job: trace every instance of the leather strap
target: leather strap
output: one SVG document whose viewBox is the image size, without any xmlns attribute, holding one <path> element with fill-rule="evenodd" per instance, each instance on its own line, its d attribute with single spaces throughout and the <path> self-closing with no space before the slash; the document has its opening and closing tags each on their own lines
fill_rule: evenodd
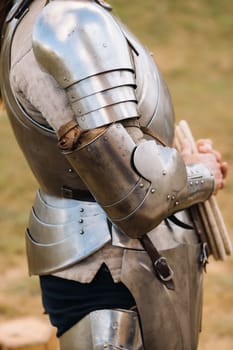
<svg viewBox="0 0 233 350">
<path fill-rule="evenodd" d="M 73 189 L 66 186 L 62 186 L 61 191 L 61 193 L 62 197 L 70 199 L 73 199 L 83 201 L 95 202 L 95 199 L 89 191 L 82 190 L 78 189 Z"/>
<path fill-rule="evenodd" d="M 58 140 L 58 147 L 63 151 L 71 151 L 75 149 L 79 140 L 81 136 L 86 130 L 79 128 L 78 124 L 76 121 L 72 120 L 67 123 L 61 126 L 57 132 Z"/>
<path fill-rule="evenodd" d="M 166 218 L 175 224 L 176 225 L 180 227 L 185 229 L 192 230 L 194 229 L 194 227 L 184 222 L 183 222 L 180 220 L 173 214 L 174 215 L 172 215 Z"/>
<path fill-rule="evenodd" d="M 68 122 L 67 123 L 62 125 L 57 132 L 58 140 L 60 141 L 68 132 L 77 127 L 78 127 L 78 123 L 74 120 L 72 120 Z"/>
<path fill-rule="evenodd" d="M 172 278 L 174 274 L 165 257 L 161 256 L 156 248 L 153 244 L 150 239 L 147 235 L 144 235 L 140 240 L 141 243 L 145 250 L 148 254 L 152 262 L 154 270 L 156 276 L 167 288 L 171 290 L 175 290 L 175 284 Z"/>
</svg>

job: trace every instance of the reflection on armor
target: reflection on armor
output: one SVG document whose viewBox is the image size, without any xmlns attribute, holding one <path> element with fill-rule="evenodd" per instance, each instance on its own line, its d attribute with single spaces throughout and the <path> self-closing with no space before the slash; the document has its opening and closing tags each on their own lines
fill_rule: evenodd
<svg viewBox="0 0 233 350">
<path fill-rule="evenodd" d="M 213 191 L 214 181 L 208 169 L 204 167 L 204 173 L 198 187 L 187 185 L 187 176 L 185 164 L 176 150 L 158 145 L 153 141 L 144 141 L 137 145 L 122 125 L 116 123 L 109 128 L 92 142 L 82 145 L 75 152 L 65 154 L 73 167 L 87 185 L 91 192 L 113 222 L 132 238 L 137 238 L 145 234 L 159 224 L 164 218 L 181 209 L 207 199 Z M 95 120 L 94 127 L 106 125 L 112 122 L 121 121 L 137 116 L 136 103 L 133 108 L 131 115 L 117 109 L 120 104 L 131 107 L 136 98 L 133 93 L 136 82 L 128 86 L 119 76 L 127 70 L 134 72 L 127 42 L 120 29 L 107 12 L 102 13 L 96 4 L 70 3 L 59 3 L 59 7 L 54 3 L 46 7 L 37 20 L 33 35 L 34 51 L 37 59 L 43 67 L 47 71 L 57 80 L 61 87 L 68 89 L 72 85 L 73 94 L 67 94 L 72 105 L 79 127 L 89 130 L 93 128 L 93 119 Z M 94 85 L 101 88 L 95 89 L 93 84 L 90 96 L 79 95 L 79 81 L 83 80 L 88 87 L 90 76 L 98 82 Z M 92 34 L 88 25 L 90 18 L 95 19 L 95 27 L 98 34 L 93 43 Z M 112 69 L 118 74 L 118 84 L 110 73 Z M 89 65 L 90 53 L 90 44 L 95 58 Z M 105 31 L 113 21 L 111 36 Z M 66 25 L 70 12 L 72 24 Z M 106 74 L 108 78 L 108 83 L 102 84 Z M 48 39 L 44 37 L 46 32 L 50 33 Z M 80 27 L 86 34 L 81 36 Z M 123 56 L 118 55 L 123 49 Z M 113 84 L 109 90 L 109 82 Z M 113 114 L 112 108 L 117 106 Z M 72 60 L 69 58 L 72 51 Z M 82 51 L 82 55 L 77 54 Z"/>
<path fill-rule="evenodd" d="M 174 273 L 174 280 L 176 287 L 175 291 L 170 291 L 155 278 L 151 266 L 151 262 L 148 256 L 145 252 L 133 250 L 126 250 L 124 255 L 121 280 L 128 288 L 131 292 L 135 300 L 140 317 L 143 337 L 143 345 L 146 350 L 158 349 L 159 350 L 197 350 L 198 334 L 200 330 L 202 305 L 202 272 L 197 262 L 200 254 L 200 244 L 181 244 L 174 248 L 161 251 L 161 254 L 166 257 Z"/>
<path fill-rule="evenodd" d="M 42 275 L 56 272 L 81 260 L 89 256 L 102 247 L 111 240 L 106 216 L 100 206 L 96 203 L 66 199 L 63 199 L 38 192 L 30 215 L 29 226 L 26 236 L 27 251 L 30 274 Z"/>
<path fill-rule="evenodd" d="M 28 13 L 29 19 L 26 18 L 26 23 L 19 21 L 10 22 L 4 35 L 5 39 L 1 51 L 1 91 L 10 121 L 19 145 L 29 165 L 41 188 L 46 192 L 60 197 L 62 186 L 83 190 L 87 190 L 85 185 L 77 174 L 75 173 L 66 159 L 59 151 L 57 145 L 57 139 L 54 130 L 47 124 L 38 122 L 27 113 L 24 108 L 15 97 L 15 92 L 13 91 L 9 81 L 11 65 L 10 58 L 13 39 L 19 25 L 22 24 L 24 34 L 31 30 L 28 22 L 32 25 L 36 16 L 46 2 L 45 0 L 31 4 L 37 7 Z M 19 46 L 23 47 L 25 41 L 25 37 L 19 37 Z"/>
<path fill-rule="evenodd" d="M 143 350 L 143 348 L 137 313 L 133 311 L 120 310 L 101 310 L 92 312 L 84 318 L 61 337 L 60 342 L 61 346 L 61 350 L 97 350 L 106 349 L 111 350 L 111 349 L 134 350 Z"/>
<path fill-rule="evenodd" d="M 48 73 L 54 77 L 62 88 L 66 89 L 79 126 L 84 129 L 90 129 L 101 126 L 120 120 L 138 116 L 136 108 L 135 81 L 133 77 L 134 71 L 128 44 L 119 26 L 113 22 L 109 13 L 102 10 L 99 6 L 92 3 L 74 2 L 49 3 L 38 18 L 33 33 L 33 47 L 36 58 Z M 93 28 L 90 23 L 94 23 L 95 35 L 93 35 Z"/>
<path fill-rule="evenodd" d="M 165 82 L 152 56 L 141 44 L 138 40 L 127 28 L 123 27 L 123 30 L 128 41 L 133 49 L 132 52 L 135 69 L 137 73 L 135 77 L 136 81 L 136 93 L 138 101 L 138 109 L 140 116 L 140 124 L 149 128 L 155 131 L 164 144 L 172 147 L 174 134 L 174 114 L 173 107 L 169 91 Z"/>
<path fill-rule="evenodd" d="M 15 134 L 29 164 L 39 183 L 41 189 L 38 193 L 31 213 L 27 239 L 30 274 L 46 274 L 58 271 L 65 274 L 69 266 L 79 267 L 78 261 L 85 263 L 85 257 L 90 256 L 110 242 L 124 251 L 120 279 L 128 288 L 135 299 L 139 313 L 143 336 L 143 347 L 136 313 L 117 310 L 106 310 L 93 312 L 61 337 L 62 350 L 89 350 L 107 348 L 140 350 L 144 349 L 196 350 L 201 316 L 202 274 L 198 261 L 201 251 L 199 239 L 194 230 L 180 228 L 166 220 L 158 225 L 161 220 L 171 213 L 208 197 L 212 190 L 213 179 L 205 167 L 194 165 L 186 168 L 175 150 L 161 145 L 153 140 L 146 140 L 135 120 L 139 120 L 139 124 L 151 128 L 166 145 L 172 146 L 174 131 L 174 117 L 170 95 L 158 69 L 149 53 L 128 30 L 100 5 L 101 1 L 52 1 L 47 5 L 45 0 L 33 1 L 28 13 L 21 19 L 12 21 L 8 26 L 3 47 L 1 82 L 4 98 Z M 40 112 L 38 118 L 33 118 L 12 89 L 9 79 L 12 40 L 20 25 L 29 24 L 21 29 L 18 46 L 24 47 L 25 32 L 31 33 L 33 24 L 37 15 L 46 4 L 46 9 L 41 14 L 34 30 L 34 50 L 39 61 L 46 70 L 54 76 L 66 93 L 80 127 L 90 129 L 105 126 L 99 135 L 83 144 L 73 153 L 62 155 L 57 147 L 56 134 Z M 168 291 L 154 276 L 149 258 L 137 239 L 129 238 L 140 236 L 147 231 L 152 241 L 167 259 L 174 272 L 176 291 Z M 88 187 L 100 204 L 79 200 L 81 190 L 87 191 Z M 178 213 L 181 219 L 192 225 L 187 211 Z M 70 199 L 65 198 L 62 188 L 70 188 Z M 115 225 L 111 228 L 107 221 L 107 215 Z M 33 54 L 31 41 L 27 49 Z"/>
<path fill-rule="evenodd" d="M 121 124 L 113 124 L 108 129 L 92 142 L 66 155 L 73 167 L 86 182 L 90 190 L 113 222 L 128 235 L 133 238 L 141 237 L 159 224 L 165 218 L 173 213 L 186 207 L 207 199 L 213 190 L 213 176 L 205 166 L 195 165 L 186 168 L 178 152 L 174 149 L 159 145 L 154 141 L 144 141 L 137 146 Z M 114 153 L 115 162 L 111 161 Z M 108 190 L 102 192 L 102 187 Z"/>
</svg>

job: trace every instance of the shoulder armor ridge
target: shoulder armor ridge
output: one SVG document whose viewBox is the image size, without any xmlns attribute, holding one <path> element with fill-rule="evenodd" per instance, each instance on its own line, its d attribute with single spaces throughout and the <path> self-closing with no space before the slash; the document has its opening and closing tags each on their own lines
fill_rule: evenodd
<svg viewBox="0 0 233 350">
<path fill-rule="evenodd" d="M 96 3 L 68 1 L 66 2 L 51 2 L 42 10 L 35 24 L 33 32 L 33 48 L 35 56 L 42 67 L 56 79 L 61 87 L 66 88 L 77 82 L 87 78 L 107 71 L 122 70 L 133 70 L 133 66 L 127 41 L 121 29 L 118 24 L 111 15 Z"/>
</svg>

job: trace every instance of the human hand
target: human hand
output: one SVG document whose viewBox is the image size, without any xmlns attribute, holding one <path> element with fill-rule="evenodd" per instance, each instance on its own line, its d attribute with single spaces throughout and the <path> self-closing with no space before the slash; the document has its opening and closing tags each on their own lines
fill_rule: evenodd
<svg viewBox="0 0 233 350">
<path fill-rule="evenodd" d="M 196 143 L 197 152 L 193 152 L 191 144 L 188 139 L 184 139 L 182 144 L 181 155 L 187 165 L 194 163 L 201 163 L 205 165 L 209 168 L 213 175 L 215 180 L 215 188 L 214 193 L 216 194 L 219 190 L 224 188 L 226 178 L 228 170 L 228 166 L 227 162 L 222 161 L 222 157 L 219 151 L 213 149 L 213 145 L 211 139 L 199 139 Z"/>
</svg>

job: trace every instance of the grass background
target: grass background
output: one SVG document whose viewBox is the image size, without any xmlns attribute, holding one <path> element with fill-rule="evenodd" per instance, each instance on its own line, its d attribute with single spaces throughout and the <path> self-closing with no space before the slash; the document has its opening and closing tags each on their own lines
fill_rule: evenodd
<svg viewBox="0 0 233 350">
<path fill-rule="evenodd" d="M 233 48 L 232 44 L 233 32 L 233 0 L 165 0 L 161 1 L 151 0 L 112 0 L 111 3 L 114 7 L 116 13 L 154 54 L 155 59 L 159 66 L 169 86 L 173 99 L 177 120 L 186 119 L 191 125 L 195 137 L 211 137 L 214 141 L 215 145 L 228 161 L 230 167 L 228 181 L 225 189 L 217 198 L 231 236 L 233 227 L 233 216 L 231 211 L 233 207 L 233 118 L 232 114 L 233 68 Z M 0 292 L 0 322 L 22 315 L 39 315 L 43 312 L 40 301 L 39 285 L 36 278 L 28 278 L 25 258 L 24 231 L 28 219 L 28 215 L 37 185 L 30 172 L 16 143 L 4 111 L 0 115 L 0 270 L 1 275 Z M 203 329 L 200 340 L 199 350 L 233 350 L 233 259 L 229 258 L 226 262 L 216 262 L 211 259 L 205 279 L 205 293 L 203 323 Z"/>
</svg>

